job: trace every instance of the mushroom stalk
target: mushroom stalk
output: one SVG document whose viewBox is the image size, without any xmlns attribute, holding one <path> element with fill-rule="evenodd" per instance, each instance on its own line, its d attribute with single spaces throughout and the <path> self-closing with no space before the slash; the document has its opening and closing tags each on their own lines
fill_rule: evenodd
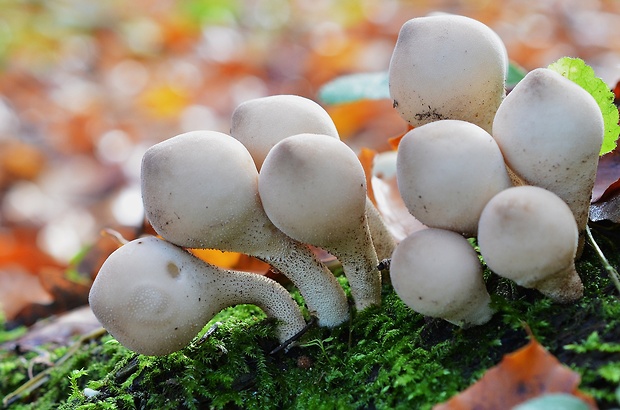
<svg viewBox="0 0 620 410">
<path fill-rule="evenodd" d="M 604 132 L 602 113 L 592 96 L 578 85 L 552 70 L 541 68 L 532 71 L 515 87 L 502 103 L 499 108 L 493 124 L 493 136 L 500 148 L 508 166 L 525 184 L 538 186 L 553 192 L 568 204 L 574 215 L 581 237 L 587 224 L 592 190 L 594 183 Z"/>
<path fill-rule="evenodd" d="M 259 177 L 259 191 L 263 206 L 268 216 L 279 229 L 299 241 L 323 248 L 339 259 L 343 266 L 344 274 L 348 279 L 357 309 L 362 310 L 372 305 L 379 305 L 381 297 L 381 276 L 377 267 L 378 261 L 367 224 L 366 213 L 366 181 L 363 168 L 357 157 L 347 145 L 338 139 L 326 135 L 310 134 L 299 134 L 284 139 L 274 146 L 265 159 Z"/>
<path fill-rule="evenodd" d="M 226 270 L 207 264 L 179 247 L 155 237 L 143 237 L 130 242 L 113 252 L 103 264 L 92 286 L 89 296 L 90 306 L 98 320 L 120 343 L 132 350 L 145 355 L 164 355 L 181 349 L 187 345 L 215 314 L 225 308 L 239 304 L 254 304 L 263 310 L 268 317 L 278 320 L 277 337 L 282 344 L 301 331 L 306 326 L 301 311 L 286 289 L 274 281 L 262 276 L 250 273 Z"/>
<path fill-rule="evenodd" d="M 287 137 L 303 133 L 328 135 L 340 139 L 336 127 L 328 113 L 317 103 L 309 99 L 295 95 L 274 95 L 249 100 L 239 105 L 233 112 L 231 122 L 231 135 L 243 143 L 251 154 L 259 171 L 269 150 L 277 143 Z M 369 198 L 366 203 L 366 211 L 369 228 L 377 256 L 381 260 L 390 257 L 396 245 L 395 241 L 377 209 Z"/>
<path fill-rule="evenodd" d="M 552 192 L 536 186 L 519 186 L 502 191 L 490 200 L 481 214 L 478 231 L 478 242 L 481 254 L 489 268 L 497 274 L 512 280 L 520 286 L 536 289 L 559 303 L 568 303 L 579 299 L 583 293 L 583 285 L 575 269 L 574 260 L 578 244 L 578 229 L 571 210 L 564 201 Z"/>
<path fill-rule="evenodd" d="M 182 134 L 151 147 L 144 155 L 142 165 L 142 194 L 147 217 L 158 234 L 174 244 L 188 248 L 206 248 L 240 252 L 262 259 L 287 276 L 300 291 L 310 311 L 315 313 L 321 326 L 333 327 L 348 321 L 348 304 L 343 290 L 334 276 L 316 257 L 308 247 L 292 239 L 276 228 L 264 212 L 258 193 L 258 173 L 251 156 L 242 144 L 228 135 L 212 131 L 198 131 Z"/>
<path fill-rule="evenodd" d="M 490 132 L 494 115 L 505 94 L 504 86 L 508 59 L 505 47 L 498 35 L 485 24 L 467 17 L 448 14 L 414 18 L 408 21 L 402 27 L 389 65 L 389 87 L 394 106 L 402 118 L 415 127 L 441 119 L 456 119 L 471 122 Z"/>
</svg>

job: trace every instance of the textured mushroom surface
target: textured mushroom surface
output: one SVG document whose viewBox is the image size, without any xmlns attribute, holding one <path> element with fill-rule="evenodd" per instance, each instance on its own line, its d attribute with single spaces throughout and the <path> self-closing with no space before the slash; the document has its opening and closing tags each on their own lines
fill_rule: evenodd
<svg viewBox="0 0 620 410">
<path fill-rule="evenodd" d="M 395 108 L 404 119 L 414 126 L 418 126 L 442 119 L 457 119 L 472 122 L 490 132 L 494 115 L 505 94 L 504 86 L 508 60 L 505 46 L 497 34 L 483 23 L 467 17 L 447 14 L 414 18 L 406 22 L 401 28 L 389 67 L 389 89 Z"/>
<path fill-rule="evenodd" d="M 427 226 L 446 229 L 470 235 L 476 235 L 479 217 L 486 203 L 497 193 L 512 186 L 502 155 L 496 143 L 488 133 L 476 125 L 461 120 L 441 120 L 410 130 L 399 143 L 397 162 L 397 180 L 400 193 L 408 209 L 413 216 Z"/>
<path fill-rule="evenodd" d="M 480 218 L 478 234 L 478 242 L 481 254 L 489 268 L 499 275 L 512 280 L 521 286 L 537 289 L 557 302 L 571 302 L 581 297 L 583 293 L 583 285 L 575 269 L 574 259 L 577 251 L 578 239 L 578 229 L 572 213 L 568 205 L 552 192 L 536 186 L 518 186 L 501 192 L 489 201 Z"/>
<path fill-rule="evenodd" d="M 447 230 L 429 228 L 415 232 L 399 243 L 393 255 L 390 267 L 391 280 L 396 293 L 410 308 L 424 315 L 441 318 L 462 327 L 484 324 L 490 320 L 493 310 L 489 307 L 490 299 L 483 280 L 481 263 L 475 251 L 465 238 L 458 234 Z"/>
<path fill-rule="evenodd" d="M 241 272 L 227 271 L 205 263 L 179 247 L 154 237 L 145 237 L 132 241 L 113 252 L 103 264 L 92 286 L 89 297 L 89 303 L 95 315 L 105 328 L 124 346 L 139 353 L 150 355 L 164 355 L 185 347 L 217 312 L 227 307 L 242 303 L 255 304 L 264 310 L 267 315 L 279 320 L 278 337 L 282 343 L 304 328 L 305 322 L 298 306 L 284 288 L 276 282 L 255 274 Z"/>
</svg>

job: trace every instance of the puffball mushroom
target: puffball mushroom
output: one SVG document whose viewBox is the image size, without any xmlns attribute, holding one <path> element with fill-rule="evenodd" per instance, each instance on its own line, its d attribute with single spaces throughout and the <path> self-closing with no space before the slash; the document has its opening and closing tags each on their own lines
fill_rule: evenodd
<svg viewBox="0 0 620 410">
<path fill-rule="evenodd" d="M 443 319 L 460 327 L 468 327 L 487 323 L 495 312 L 489 307 L 490 297 L 484 283 L 481 263 L 474 249 L 465 238 L 454 232 L 441 229 L 427 228 L 413 233 L 398 244 L 391 261 L 390 270 L 392 284 L 396 293 L 410 308 L 424 315 Z"/>
<path fill-rule="evenodd" d="M 402 139 L 398 147 L 397 162 L 397 180 L 399 191 L 410 213 L 421 222 L 429 227 L 442 228 L 469 235 L 476 235 L 479 217 L 486 203 L 496 194 L 512 185 L 499 148 L 491 136 L 481 128 L 471 123 L 458 120 L 441 120 L 423 125 L 408 132 Z"/>
<path fill-rule="evenodd" d="M 276 226 L 292 238 L 327 250 L 342 263 L 344 274 L 348 279 L 357 310 L 362 310 L 372 305 L 379 305 L 381 297 L 381 276 L 377 267 L 378 262 L 366 220 L 366 181 L 363 168 L 354 152 L 343 142 L 327 135 L 311 134 L 299 134 L 284 139 L 274 146 L 265 159 L 259 177 L 259 192 L 266 213 Z"/>
<path fill-rule="evenodd" d="M 538 186 L 554 192 L 567 203 L 574 215 L 580 232 L 584 231 L 587 223 L 592 189 L 594 184 L 598 161 L 604 133 L 603 115 L 593 97 L 581 87 L 558 73 L 543 67 L 530 72 L 515 87 L 499 107 L 493 126 L 493 135 L 501 150 L 508 166 L 525 184 Z"/>
<path fill-rule="evenodd" d="M 295 95 L 275 95 L 249 100 L 239 105 L 232 114 L 231 127 L 231 135 L 243 143 L 253 157 L 259 173 L 265 157 L 271 148 L 278 142 L 287 137 L 303 133 L 328 135 L 339 139 L 339 134 L 329 114 L 317 103 L 309 99 Z M 380 214 L 370 199 L 367 199 L 366 206 L 367 218 L 374 246 L 379 259 L 389 258 L 394 250 L 395 242 Z"/>
<path fill-rule="evenodd" d="M 348 321 L 348 302 L 342 288 L 334 276 L 317 258 L 308 246 L 292 239 L 276 228 L 267 217 L 262 207 L 258 193 L 258 173 L 249 152 L 239 141 L 225 134 L 213 131 L 195 131 L 176 136 L 153 146 L 145 152 L 142 163 L 142 194 L 146 216 L 158 234 L 176 245 L 189 248 L 206 248 L 245 253 L 258 258 L 270 264 L 289 278 L 298 288 L 311 312 L 315 313 L 321 326 L 333 327 Z"/>
<path fill-rule="evenodd" d="M 206 263 L 180 248 L 156 237 L 144 237 L 129 242 L 112 253 L 102 265 L 90 291 L 89 302 L 94 314 L 104 327 L 124 346 L 138 353 L 148 355 L 164 355 L 181 349 L 187 345 L 216 313 L 227 307 L 239 304 L 255 304 L 269 316 L 278 320 L 277 335 L 282 344 L 304 329 L 305 322 L 298 306 L 286 289 L 274 281 L 256 274 L 221 269 Z"/>
<path fill-rule="evenodd" d="M 403 118 L 415 127 L 441 119 L 457 119 L 471 122 L 490 132 L 495 113 L 505 95 L 504 87 L 508 58 L 504 44 L 494 31 L 479 21 L 463 16 L 444 14 L 410 19 L 402 26 L 389 66 L 389 90 L 396 109 Z"/>
<path fill-rule="evenodd" d="M 521 286 L 538 290 L 555 301 L 562 303 L 572 302 L 583 296 L 583 285 L 576 271 L 574 262 L 578 241 L 578 229 L 571 210 L 563 200 L 553 193 L 540 187 L 530 186 L 511 187 L 501 192 L 491 199 L 484 209 L 480 218 L 478 232 L 478 243 L 481 255 L 489 268 L 498 275 L 512 280 Z"/>
<path fill-rule="evenodd" d="M 270 149 L 278 142 L 287 137 L 304 132 L 309 133 L 329 135 L 335 138 L 339 138 L 336 127 L 328 113 L 315 101 L 296 95 L 272 95 L 248 100 L 237 106 L 232 115 L 230 135 L 242 142 L 252 156 L 259 171 L 263 162 Z"/>
</svg>

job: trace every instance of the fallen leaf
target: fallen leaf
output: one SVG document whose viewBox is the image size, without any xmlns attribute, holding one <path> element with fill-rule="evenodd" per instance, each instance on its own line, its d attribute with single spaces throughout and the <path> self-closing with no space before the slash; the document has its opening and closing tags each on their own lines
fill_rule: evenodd
<svg viewBox="0 0 620 410">
<path fill-rule="evenodd" d="M 373 203 L 376 207 L 376 202 L 373 191 L 371 182 L 374 159 L 377 154 L 375 150 L 363 147 L 358 155 L 358 157 L 364 170 L 366 178 L 367 192 L 368 197 Z"/>
<path fill-rule="evenodd" d="M 527 345 L 513 353 L 505 355 L 501 362 L 496 366 L 488 370 L 478 382 L 445 403 L 434 406 L 433 410 L 478 410 L 509 409 L 532 398 L 551 393 L 567 393 L 579 398 L 587 404 L 590 409 L 598 409 L 593 398 L 578 390 L 580 375 L 562 364 L 532 337 Z"/>
<path fill-rule="evenodd" d="M 376 206 L 382 216 L 384 221 L 390 232 L 396 240 L 398 242 L 417 230 L 426 228 L 427 227 L 410 214 L 402 198 L 398 189 L 396 175 L 396 151 L 389 151 L 375 156 L 371 181 L 370 185 L 376 202 Z"/>
<path fill-rule="evenodd" d="M 618 148 L 612 152 L 601 157 L 597 169 L 596 178 L 592 194 L 591 202 L 594 203 L 610 198 L 614 193 L 617 194 L 620 190 L 620 150 Z"/>
</svg>

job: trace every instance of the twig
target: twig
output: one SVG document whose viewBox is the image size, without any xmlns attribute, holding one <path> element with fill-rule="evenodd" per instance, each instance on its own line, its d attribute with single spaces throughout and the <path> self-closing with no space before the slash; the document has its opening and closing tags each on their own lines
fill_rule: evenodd
<svg viewBox="0 0 620 410">
<path fill-rule="evenodd" d="M 606 257 L 594 239 L 589 226 L 586 224 L 586 232 L 588 240 L 590 244 L 594 249 L 605 270 L 607 271 L 610 277 L 618 291 L 620 294 L 620 275 L 616 269 L 611 265 Z"/>
</svg>

